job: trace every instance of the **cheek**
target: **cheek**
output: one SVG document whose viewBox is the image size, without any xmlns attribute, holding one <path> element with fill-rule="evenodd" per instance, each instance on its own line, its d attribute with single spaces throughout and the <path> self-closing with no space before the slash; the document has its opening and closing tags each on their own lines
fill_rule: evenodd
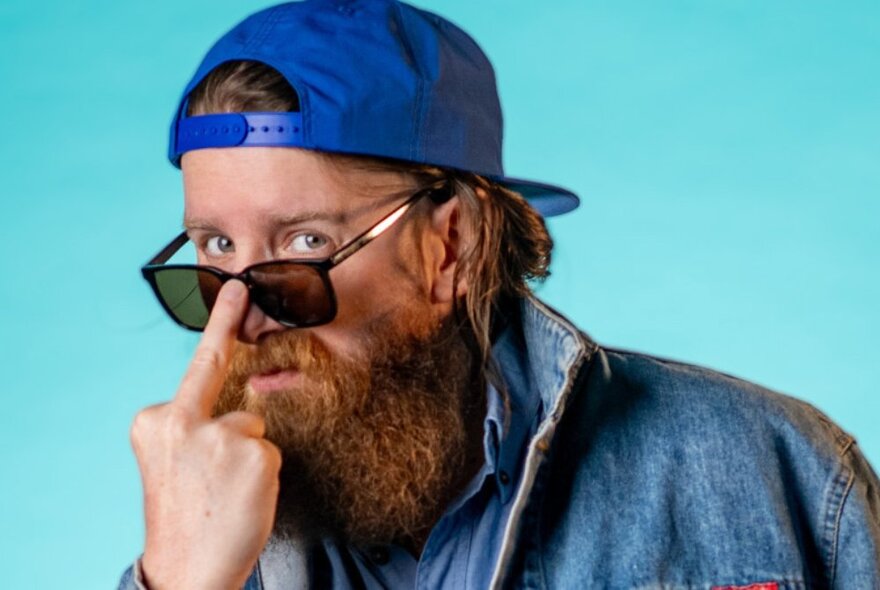
<svg viewBox="0 0 880 590">
<path fill-rule="evenodd" d="M 337 301 L 338 311 L 336 319 L 329 325 L 344 330 L 353 331 L 377 317 L 389 312 L 397 301 L 407 282 L 392 268 L 339 267 L 330 273 Z"/>
<path fill-rule="evenodd" d="M 314 334 L 336 353 L 352 358 L 362 357 L 370 352 L 362 350 L 365 336 L 370 327 L 392 325 L 403 315 L 424 309 L 430 301 L 421 253 L 421 248 L 417 247 L 415 237 L 407 231 L 396 232 L 387 234 L 330 271 L 330 277 L 337 300 L 337 315 L 330 324 L 313 328 Z"/>
<path fill-rule="evenodd" d="M 422 267 L 417 261 L 406 261 L 396 253 L 386 253 L 387 257 L 381 263 L 378 257 L 353 258 L 329 272 L 337 302 L 337 316 L 331 323 L 314 329 L 316 334 L 320 332 L 322 337 L 337 342 L 349 338 L 360 336 L 369 325 L 382 321 L 384 317 L 398 316 L 402 308 L 425 304 L 428 299 L 421 272 L 414 269 Z"/>
</svg>

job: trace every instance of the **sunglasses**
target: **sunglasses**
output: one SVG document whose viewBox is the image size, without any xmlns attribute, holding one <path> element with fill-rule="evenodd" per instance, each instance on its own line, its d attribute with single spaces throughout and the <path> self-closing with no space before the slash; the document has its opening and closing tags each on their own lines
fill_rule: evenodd
<svg viewBox="0 0 880 590">
<path fill-rule="evenodd" d="M 337 312 L 337 301 L 328 272 L 347 259 L 390 228 L 421 198 L 428 196 L 437 204 L 447 201 L 452 195 L 451 184 L 445 180 L 421 189 L 408 197 L 404 202 L 375 224 L 346 243 L 328 257 L 321 259 L 280 259 L 254 264 L 237 273 L 229 273 L 212 266 L 175 264 L 165 264 L 189 239 L 185 231 L 175 238 L 140 270 L 164 308 L 173 320 L 185 328 L 196 331 L 204 330 L 222 285 L 232 279 L 240 280 L 248 287 L 250 302 L 258 306 L 262 312 L 282 325 L 292 328 L 304 328 L 328 323 L 333 320 Z"/>
</svg>

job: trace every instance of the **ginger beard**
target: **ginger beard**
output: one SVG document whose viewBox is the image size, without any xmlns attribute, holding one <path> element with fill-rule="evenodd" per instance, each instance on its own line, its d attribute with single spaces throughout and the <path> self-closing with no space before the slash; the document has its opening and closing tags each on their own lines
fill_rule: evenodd
<svg viewBox="0 0 880 590">
<path fill-rule="evenodd" d="M 334 534 L 356 545 L 396 542 L 408 546 L 417 545 L 438 518 L 461 482 L 468 459 L 467 429 L 484 396 L 473 389 L 475 362 L 460 329 L 450 318 L 438 324 L 426 308 L 374 323 L 361 341 L 362 358 L 339 358 L 307 330 L 292 329 L 271 333 L 257 345 L 239 344 L 213 415 L 244 409 L 265 417 L 267 438 L 280 448 L 283 459 L 273 536 L 290 539 Z M 256 396 L 246 383 L 251 374 L 293 368 L 301 372 L 301 387 Z"/>
</svg>

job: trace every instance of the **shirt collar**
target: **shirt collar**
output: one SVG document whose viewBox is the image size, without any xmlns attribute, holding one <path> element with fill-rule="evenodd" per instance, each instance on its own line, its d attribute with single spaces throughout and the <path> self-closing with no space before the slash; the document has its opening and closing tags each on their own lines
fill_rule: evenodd
<svg viewBox="0 0 880 590">
<path fill-rule="evenodd" d="M 595 343 L 545 304 L 532 297 L 526 297 L 510 308 L 503 329 L 492 346 L 492 356 L 509 398 L 509 411 L 505 406 L 503 394 L 492 384 L 487 385 L 483 439 L 484 463 L 456 500 L 451 503 L 448 512 L 454 512 L 478 492 L 489 477 L 493 477 L 501 502 L 506 504 L 517 489 L 523 470 L 528 441 L 548 420 L 557 421 L 565 400 L 561 398 L 569 372 L 580 358 L 588 357 L 596 347 Z"/>
<path fill-rule="evenodd" d="M 484 422 L 484 450 L 487 473 L 493 475 L 502 502 L 506 503 L 515 489 L 519 478 L 526 441 L 536 424 L 541 398 L 529 375 L 528 358 L 518 313 L 510 320 L 493 345 L 492 354 L 507 394 L 509 406 L 505 407 L 504 394 L 491 382 L 487 387 L 487 413 Z"/>
</svg>

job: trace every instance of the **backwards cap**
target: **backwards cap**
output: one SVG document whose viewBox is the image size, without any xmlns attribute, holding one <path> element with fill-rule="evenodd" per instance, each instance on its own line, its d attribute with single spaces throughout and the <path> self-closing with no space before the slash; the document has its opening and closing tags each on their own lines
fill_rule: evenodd
<svg viewBox="0 0 880 590">
<path fill-rule="evenodd" d="M 252 14 L 223 35 L 210 49 L 182 94 L 171 127 L 168 158 L 179 169 L 181 155 L 190 150 L 211 147 L 254 146 L 288 146 L 346 154 L 384 157 L 477 173 L 522 194 L 544 217 L 565 213 L 577 207 L 580 199 L 567 189 L 542 183 L 506 177 L 502 165 L 502 116 L 493 68 L 485 54 L 468 34 L 444 18 L 395 0 L 307 0 L 277 5 Z M 185 117 L 189 93 L 216 67 L 231 60 L 255 60 L 277 69 L 298 93 L 300 112 L 228 113 Z"/>
</svg>

